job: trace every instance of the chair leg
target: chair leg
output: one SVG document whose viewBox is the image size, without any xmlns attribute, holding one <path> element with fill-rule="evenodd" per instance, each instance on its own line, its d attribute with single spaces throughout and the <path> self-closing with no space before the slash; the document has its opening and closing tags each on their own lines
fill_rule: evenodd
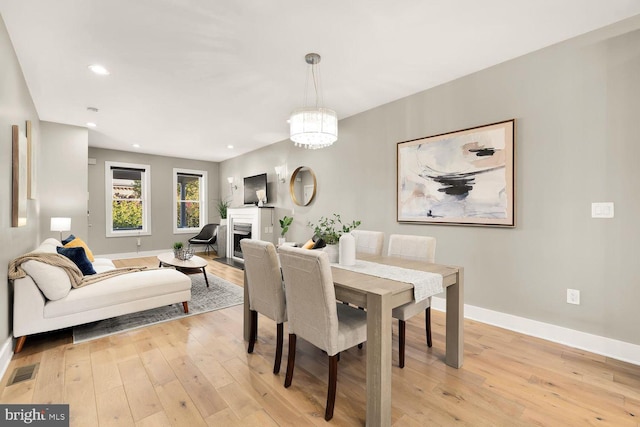
<svg viewBox="0 0 640 427">
<path fill-rule="evenodd" d="M 255 343 L 257 339 L 257 334 L 258 322 L 257 318 L 258 314 L 257 311 L 251 310 L 250 313 L 250 327 L 249 340 L 248 353 L 253 353 Z"/>
<path fill-rule="evenodd" d="M 277 323 L 277 340 L 274 367 L 273 373 L 278 374 L 280 370 L 282 354 L 283 342 L 283 323 Z"/>
<path fill-rule="evenodd" d="M 329 356 L 329 375 L 327 397 L 326 409 L 325 414 L 325 420 L 328 421 L 332 419 L 334 410 L 336 393 L 337 379 L 338 362 L 339 358 L 339 353 L 333 356 Z"/>
<path fill-rule="evenodd" d="M 287 388 L 291 386 L 295 362 L 296 342 L 296 334 L 289 334 L 289 348 L 288 355 L 287 368 L 284 386 Z"/>
<path fill-rule="evenodd" d="M 405 337 L 406 323 L 402 320 L 398 320 L 399 334 L 399 367 L 404 369 L 405 361 Z"/>
<path fill-rule="evenodd" d="M 432 347 L 432 339 L 431 322 L 431 318 L 430 307 L 428 307 L 425 312 L 425 325 L 426 333 L 427 345 L 428 347 Z"/>
</svg>

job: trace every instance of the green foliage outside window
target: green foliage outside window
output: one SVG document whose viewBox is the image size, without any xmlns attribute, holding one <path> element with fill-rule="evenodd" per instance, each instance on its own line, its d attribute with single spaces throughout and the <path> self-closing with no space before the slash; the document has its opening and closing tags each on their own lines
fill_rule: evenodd
<svg viewBox="0 0 640 427">
<path fill-rule="evenodd" d="M 139 200 L 115 200 L 112 202 L 113 230 L 123 230 L 142 229 L 142 202 Z"/>
<path fill-rule="evenodd" d="M 178 200 L 176 208 L 177 210 L 177 228 L 198 228 L 201 226 L 200 221 L 200 178 L 191 176 L 182 175 L 178 175 L 178 181 L 176 199 Z"/>
</svg>

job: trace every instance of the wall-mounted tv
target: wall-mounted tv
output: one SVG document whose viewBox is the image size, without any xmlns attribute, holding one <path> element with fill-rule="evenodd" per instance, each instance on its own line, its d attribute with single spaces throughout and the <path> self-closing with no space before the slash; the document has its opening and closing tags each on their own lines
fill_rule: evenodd
<svg viewBox="0 0 640 427">
<path fill-rule="evenodd" d="M 244 205 L 251 205 L 249 204 L 258 205 L 258 199 L 256 191 L 263 190 L 266 198 L 265 203 L 267 202 L 269 197 L 267 189 L 267 173 L 257 175 L 253 176 L 244 178 Z"/>
</svg>

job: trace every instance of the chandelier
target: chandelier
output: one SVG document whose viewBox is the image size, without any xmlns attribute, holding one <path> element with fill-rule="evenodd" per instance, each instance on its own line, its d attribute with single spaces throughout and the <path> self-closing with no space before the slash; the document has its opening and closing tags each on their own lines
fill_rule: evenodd
<svg viewBox="0 0 640 427">
<path fill-rule="evenodd" d="M 317 149 L 327 147 L 333 144 L 337 139 L 338 128 L 337 123 L 337 116 L 334 110 L 321 107 L 322 97 L 318 65 L 321 59 L 320 55 L 315 53 L 310 53 L 305 56 L 306 63 L 310 65 L 305 90 L 304 103 L 304 107 L 295 109 L 290 116 L 290 138 L 297 146 L 310 149 Z M 313 83 L 313 87 L 315 94 L 315 106 L 307 106 L 307 95 L 310 75 Z"/>
</svg>

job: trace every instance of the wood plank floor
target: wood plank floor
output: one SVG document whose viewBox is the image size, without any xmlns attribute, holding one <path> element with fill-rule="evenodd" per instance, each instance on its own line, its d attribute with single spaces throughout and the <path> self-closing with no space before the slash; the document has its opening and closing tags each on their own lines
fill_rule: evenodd
<svg viewBox="0 0 640 427">
<path fill-rule="evenodd" d="M 76 345 L 72 344 L 69 330 L 29 337 L 22 352 L 14 357 L 0 385 L 0 403 L 70 403 L 71 426 L 299 426 L 326 425 L 323 418 L 328 370 L 326 357 L 311 345 L 299 340 L 293 384 L 288 390 L 283 387 L 287 350 L 286 336 L 281 374 L 272 375 L 275 339 L 275 323 L 263 317 L 259 317 L 259 339 L 253 354 L 248 355 L 242 337 L 242 305 L 198 315 Z M 514 426 L 529 425 L 552 426 L 640 426 L 640 367 L 469 320 L 465 320 L 465 364 L 459 371 L 444 365 L 445 314 L 435 311 L 432 316 L 433 346 L 430 350 L 425 345 L 423 316 L 416 316 L 407 323 L 407 356 L 405 369 L 397 368 L 397 324 L 394 328 L 392 423 L 396 426 Z M 343 353 L 339 364 L 338 389 L 334 419 L 329 423 L 336 426 L 364 426 L 366 343 L 362 350 L 355 348 Z M 41 364 L 35 379 L 7 386 L 8 378 L 15 368 L 34 363 Z M 242 286 L 242 271 L 211 261 L 207 271 Z M 157 265 L 156 257 L 118 261 L 118 265 Z"/>
</svg>

